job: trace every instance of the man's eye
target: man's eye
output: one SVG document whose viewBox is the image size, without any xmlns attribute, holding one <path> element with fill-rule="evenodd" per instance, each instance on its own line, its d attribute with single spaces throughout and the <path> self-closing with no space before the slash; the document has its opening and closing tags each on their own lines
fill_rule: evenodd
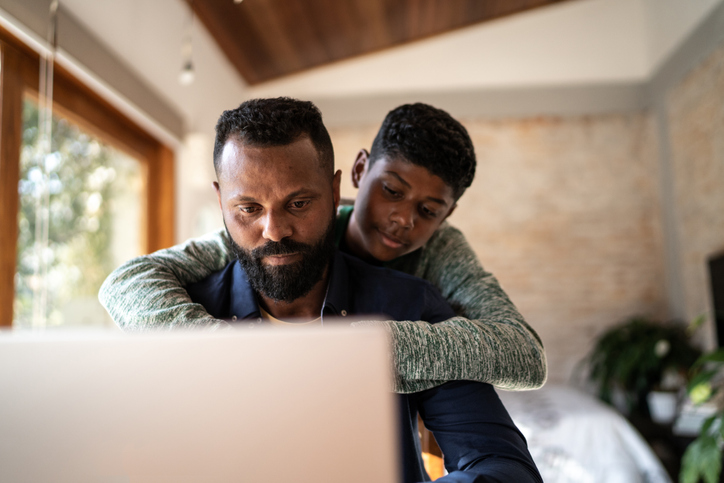
<svg viewBox="0 0 724 483">
<path fill-rule="evenodd" d="M 239 209 L 242 213 L 249 214 L 251 214 L 257 211 L 257 207 L 251 206 L 240 206 Z"/>
<path fill-rule="evenodd" d="M 309 204 L 309 201 L 307 200 L 303 200 L 299 201 L 295 201 L 291 203 L 291 207 L 295 209 L 301 209 L 305 207 Z"/>
</svg>

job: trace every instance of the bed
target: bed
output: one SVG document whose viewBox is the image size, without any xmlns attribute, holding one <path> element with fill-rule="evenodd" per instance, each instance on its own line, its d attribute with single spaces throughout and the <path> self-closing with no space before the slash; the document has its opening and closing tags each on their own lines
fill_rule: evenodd
<svg viewBox="0 0 724 483">
<path fill-rule="evenodd" d="M 523 392 L 497 391 L 513 419 L 527 439 L 530 452 L 546 483 L 672 483 L 663 466 L 641 435 L 618 412 L 591 396 L 575 388 L 559 385 L 547 385 L 540 390 Z"/>
</svg>

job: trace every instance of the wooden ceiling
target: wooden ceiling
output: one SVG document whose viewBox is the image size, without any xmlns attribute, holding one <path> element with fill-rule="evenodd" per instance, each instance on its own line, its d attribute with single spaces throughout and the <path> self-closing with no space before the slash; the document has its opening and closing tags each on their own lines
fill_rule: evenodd
<svg viewBox="0 0 724 483">
<path fill-rule="evenodd" d="M 252 85 L 336 61 L 402 44 L 474 24 L 566 0 L 243 0 L 240 4 L 230 0 L 186 0 L 244 79 Z"/>
</svg>

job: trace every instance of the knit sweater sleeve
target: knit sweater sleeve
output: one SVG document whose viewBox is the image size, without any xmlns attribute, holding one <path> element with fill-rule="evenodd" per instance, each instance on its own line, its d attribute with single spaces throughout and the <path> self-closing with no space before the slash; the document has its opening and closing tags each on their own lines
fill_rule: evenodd
<svg viewBox="0 0 724 483">
<path fill-rule="evenodd" d="M 523 390 L 540 388 L 547 378 L 547 364 L 541 340 L 535 332 L 525 321 L 492 274 L 485 271 L 460 231 L 444 223 L 422 249 L 415 275 L 429 281 L 438 288 L 459 316 L 440 323 L 406 322 L 384 323 L 393 336 L 395 365 L 404 378 L 398 376 L 396 391 L 405 393 L 421 391 L 450 380 L 473 380 L 488 383 L 507 390 Z"/>
<path fill-rule="evenodd" d="M 129 260 L 114 271 L 104 282 L 99 292 L 99 299 L 117 325 L 125 331 L 134 331 L 154 329 L 197 328 L 217 329 L 229 326 L 226 322 L 215 319 L 199 304 L 193 303 L 183 286 L 199 281 L 227 265 L 231 259 L 226 232 L 222 229 L 209 235 L 188 241 L 182 244 Z"/>
</svg>

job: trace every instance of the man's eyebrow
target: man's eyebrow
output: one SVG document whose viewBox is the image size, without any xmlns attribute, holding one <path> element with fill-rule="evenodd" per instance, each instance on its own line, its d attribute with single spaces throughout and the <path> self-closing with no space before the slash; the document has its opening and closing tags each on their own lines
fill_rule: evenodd
<svg viewBox="0 0 724 483">
<path fill-rule="evenodd" d="M 299 196 L 311 196 L 318 197 L 319 193 L 315 190 L 308 188 L 304 187 L 306 188 L 301 188 L 291 193 L 287 196 L 288 199 L 293 198 Z"/>
<path fill-rule="evenodd" d="M 412 186 L 397 173 L 394 171 L 387 170 L 386 173 L 391 175 L 398 179 L 400 182 L 409 188 Z M 448 206 L 448 204 L 445 200 L 433 197 L 428 196 L 427 199 L 433 202 L 440 204 L 444 206 Z"/>
<path fill-rule="evenodd" d="M 308 188 L 301 188 L 288 194 L 285 198 L 290 199 L 299 196 L 312 196 L 317 197 L 320 195 L 315 190 Z M 237 202 L 257 202 L 257 198 L 241 194 L 240 195 L 234 196 L 233 200 Z"/>
</svg>

